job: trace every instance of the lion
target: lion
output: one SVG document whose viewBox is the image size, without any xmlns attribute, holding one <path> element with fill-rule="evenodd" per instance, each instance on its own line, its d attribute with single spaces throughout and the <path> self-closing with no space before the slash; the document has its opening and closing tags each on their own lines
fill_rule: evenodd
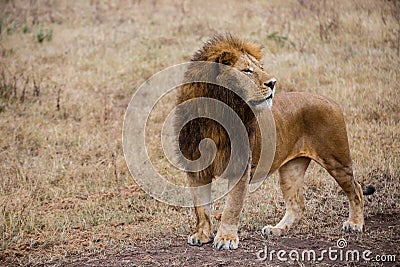
<svg viewBox="0 0 400 267">
<path fill-rule="evenodd" d="M 192 58 L 191 62 L 215 62 L 232 67 L 249 77 L 258 88 L 247 93 L 247 99 L 243 100 L 234 92 L 212 83 L 194 83 L 185 84 L 178 89 L 177 104 L 200 97 L 214 98 L 230 106 L 238 115 L 245 126 L 249 140 L 251 152 L 244 174 L 228 194 L 218 230 L 214 237 L 210 212 L 210 204 L 197 205 L 199 199 L 210 199 L 210 188 L 193 194 L 197 223 L 195 232 L 189 236 L 187 241 L 190 245 L 199 246 L 212 241 L 215 248 L 229 250 L 238 248 L 239 240 L 238 234 L 239 218 L 249 183 L 252 177 L 252 169 L 259 164 L 260 152 L 260 131 L 256 124 L 255 116 L 250 107 L 271 108 L 276 127 L 276 151 L 269 174 L 279 171 L 279 182 L 286 206 L 286 213 L 276 226 L 267 225 L 262 230 L 263 235 L 283 235 L 296 223 L 300 220 L 305 209 L 303 191 L 304 175 L 312 159 L 328 171 L 346 194 L 349 204 L 349 216 L 341 228 L 346 231 L 362 232 L 364 225 L 363 206 L 363 191 L 359 183 L 354 178 L 344 117 L 338 105 L 325 97 L 312 93 L 300 92 L 282 93 L 275 96 L 276 78 L 265 71 L 261 63 L 262 54 L 260 45 L 227 34 L 213 36 Z M 217 122 L 206 118 L 199 118 L 190 121 L 180 130 L 178 139 L 180 152 L 189 160 L 196 160 L 200 155 L 198 145 L 203 138 L 211 138 L 216 145 L 217 152 L 212 164 L 203 170 L 195 172 L 186 172 L 188 184 L 192 187 L 203 186 L 211 183 L 214 178 L 221 175 L 229 160 L 230 148 L 229 136 Z M 224 69 L 216 69 L 212 75 L 217 79 L 224 76 Z M 186 111 L 181 109 L 177 111 L 176 120 L 182 121 Z M 185 74 L 186 78 L 197 74 L 190 69 Z M 370 194 L 369 189 L 364 194 Z"/>
</svg>

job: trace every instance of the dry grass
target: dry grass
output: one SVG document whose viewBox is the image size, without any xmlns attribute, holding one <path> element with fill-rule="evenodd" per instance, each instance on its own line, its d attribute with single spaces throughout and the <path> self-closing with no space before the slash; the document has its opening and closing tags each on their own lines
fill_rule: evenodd
<svg viewBox="0 0 400 267">
<path fill-rule="evenodd" d="M 126 167 L 121 146 L 123 115 L 133 92 L 146 78 L 168 66 L 186 61 L 211 34 L 229 31 L 265 45 L 265 67 L 279 79 L 279 91 L 303 90 L 316 92 L 334 99 L 344 109 L 357 178 L 362 184 L 374 184 L 379 192 L 366 200 L 366 216 L 383 213 L 399 212 L 400 184 L 400 56 L 400 3 L 396 1 L 262 1 L 228 1 L 221 3 L 198 1 L 50 1 L 0 1 L 0 8 L 0 209 L 0 260 L 28 263 L 53 262 L 68 255 L 130 246 L 156 238 L 170 238 L 187 235 L 190 231 L 188 220 L 193 223 L 191 210 L 167 206 L 148 197 L 136 186 Z M 303 232 L 315 235 L 322 231 L 326 233 L 337 232 L 347 213 L 345 198 L 329 175 L 315 164 L 308 171 L 306 188 L 307 212 L 300 225 L 293 229 L 292 234 Z M 265 224 L 276 222 L 285 210 L 275 176 L 263 184 L 262 189 L 248 197 L 242 222 L 243 229 L 258 230 Z"/>
</svg>

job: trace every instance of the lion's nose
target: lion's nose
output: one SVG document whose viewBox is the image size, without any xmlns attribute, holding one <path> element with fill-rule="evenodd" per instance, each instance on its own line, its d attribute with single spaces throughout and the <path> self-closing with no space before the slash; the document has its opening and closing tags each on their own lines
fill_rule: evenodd
<svg viewBox="0 0 400 267">
<path fill-rule="evenodd" d="M 268 87 L 272 90 L 274 90 L 275 84 L 276 84 L 276 80 L 274 79 L 272 79 L 267 82 L 263 84 Z"/>
</svg>

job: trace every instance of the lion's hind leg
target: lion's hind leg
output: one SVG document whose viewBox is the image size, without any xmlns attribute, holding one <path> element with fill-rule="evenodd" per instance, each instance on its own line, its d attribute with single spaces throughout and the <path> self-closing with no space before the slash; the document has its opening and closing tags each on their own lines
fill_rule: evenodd
<svg viewBox="0 0 400 267">
<path fill-rule="evenodd" d="M 310 158 L 300 157 L 292 160 L 283 165 L 279 170 L 279 180 L 282 193 L 285 201 L 286 207 L 286 211 L 284 216 L 278 224 L 274 226 L 269 225 L 264 227 L 261 232 L 265 235 L 281 235 L 288 231 L 291 226 L 295 223 L 299 221 L 305 209 L 304 204 L 303 190 L 304 176 L 307 168 L 310 162 Z"/>
<path fill-rule="evenodd" d="M 335 159 L 331 159 L 329 160 L 325 160 L 322 164 L 326 169 L 334 178 L 345 193 L 348 199 L 349 203 L 349 216 L 348 220 L 343 223 L 342 229 L 345 231 L 349 231 L 362 232 L 364 224 L 363 205 L 363 192 L 360 184 L 355 181 L 351 164 L 351 159 L 348 160 L 347 164 L 343 164 Z"/>
</svg>

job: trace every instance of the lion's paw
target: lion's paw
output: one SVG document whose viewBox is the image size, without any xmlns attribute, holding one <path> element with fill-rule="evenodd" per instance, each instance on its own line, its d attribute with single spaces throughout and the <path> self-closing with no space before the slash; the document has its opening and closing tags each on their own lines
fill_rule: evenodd
<svg viewBox="0 0 400 267">
<path fill-rule="evenodd" d="M 262 228 L 262 234 L 265 235 L 271 235 L 280 236 L 285 234 L 286 230 L 285 228 L 280 228 L 269 225 L 268 225 Z"/>
<path fill-rule="evenodd" d="M 213 247 L 219 250 L 221 249 L 228 250 L 233 250 L 238 248 L 239 240 L 239 239 L 237 235 L 218 235 L 214 238 Z"/>
<path fill-rule="evenodd" d="M 200 233 L 195 233 L 189 236 L 187 242 L 189 245 L 196 246 L 200 246 L 203 244 L 205 244 L 211 242 L 213 239 L 213 235 L 207 235 L 202 232 Z"/>
<path fill-rule="evenodd" d="M 354 231 L 355 232 L 362 232 L 363 230 L 363 223 L 354 223 L 353 221 L 349 220 L 348 220 L 343 223 L 342 230 L 348 232 Z"/>
</svg>

